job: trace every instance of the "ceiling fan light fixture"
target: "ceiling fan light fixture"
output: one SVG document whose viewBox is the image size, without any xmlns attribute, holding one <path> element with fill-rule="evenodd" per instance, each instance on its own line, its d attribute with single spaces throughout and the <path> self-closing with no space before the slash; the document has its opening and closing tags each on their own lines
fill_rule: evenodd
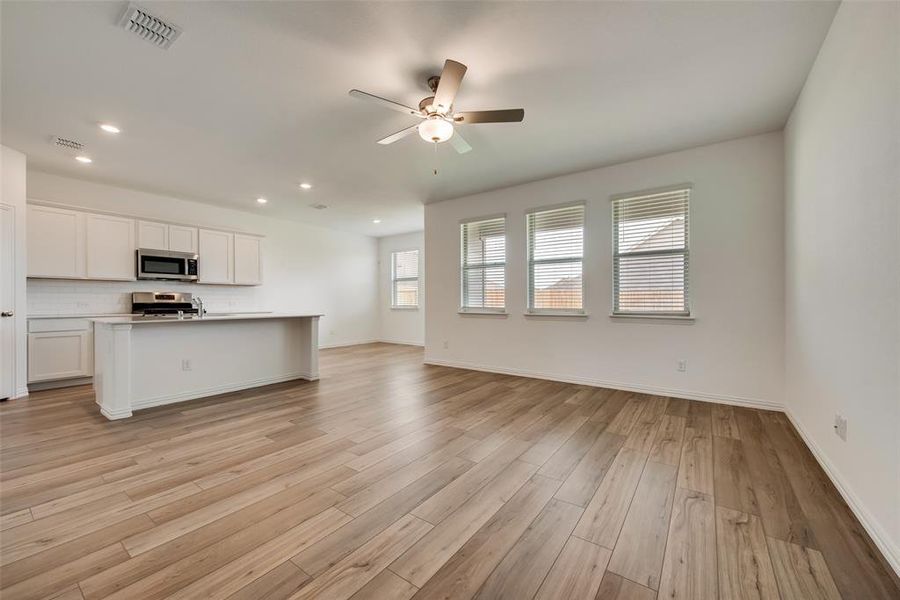
<svg viewBox="0 0 900 600">
<path fill-rule="evenodd" d="M 428 142 L 440 143 L 446 141 L 451 138 L 454 132 L 453 124 L 439 116 L 434 115 L 421 122 L 418 126 L 418 132 L 421 138 Z"/>
</svg>

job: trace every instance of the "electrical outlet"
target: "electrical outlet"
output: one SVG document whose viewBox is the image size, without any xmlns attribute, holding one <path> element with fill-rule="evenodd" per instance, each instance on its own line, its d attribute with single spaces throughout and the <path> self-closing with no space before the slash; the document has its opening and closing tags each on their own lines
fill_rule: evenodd
<svg viewBox="0 0 900 600">
<path fill-rule="evenodd" d="M 678 361 L 677 366 L 677 371 L 680 372 L 686 372 L 687 366 L 687 361 L 683 359 Z"/>
<path fill-rule="evenodd" d="M 446 340 L 444 340 L 443 343 L 443 349 L 445 349 L 445 350 L 449 348 L 449 342 Z"/>
<path fill-rule="evenodd" d="M 185 371 L 191 371 L 192 369 L 192 361 L 189 359 L 183 359 L 182 362 L 182 370 Z"/>
<path fill-rule="evenodd" d="M 835 432 L 843 441 L 847 441 L 847 420 L 844 416 L 839 413 L 835 413 L 834 428 Z"/>
</svg>

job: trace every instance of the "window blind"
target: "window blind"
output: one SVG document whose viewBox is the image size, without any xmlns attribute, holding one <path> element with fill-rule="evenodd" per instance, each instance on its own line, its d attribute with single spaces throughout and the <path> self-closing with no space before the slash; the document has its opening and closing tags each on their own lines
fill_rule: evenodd
<svg viewBox="0 0 900 600">
<path fill-rule="evenodd" d="M 618 199 L 612 202 L 614 257 L 613 273 L 614 301 L 614 314 L 690 316 L 689 291 L 689 206 L 690 188 L 662 192 Z"/>
<path fill-rule="evenodd" d="M 506 225 L 505 216 L 482 220 L 462 223 L 460 227 L 461 234 L 461 309 L 495 310 L 499 311 L 505 308 Z"/>
<path fill-rule="evenodd" d="M 532 212 L 527 215 L 528 265 L 528 312 L 583 312 L 583 261 L 584 205 L 579 205 Z"/>
<path fill-rule="evenodd" d="M 413 250 L 392 252 L 392 308 L 413 308 L 418 307 L 418 280 L 419 250 Z"/>
</svg>

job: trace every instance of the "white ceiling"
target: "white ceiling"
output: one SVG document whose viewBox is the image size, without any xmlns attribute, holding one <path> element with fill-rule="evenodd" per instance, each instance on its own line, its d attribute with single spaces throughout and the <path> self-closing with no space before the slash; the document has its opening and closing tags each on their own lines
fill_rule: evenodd
<svg viewBox="0 0 900 600">
<path fill-rule="evenodd" d="M 783 127 L 837 8 L 835 2 L 553 2 L 549 3 L 427 2 L 413 3 L 333 2 L 142 2 L 147 9 L 185 29 L 170 50 L 161 50 L 115 26 L 126 2 L 2 2 L 2 143 L 26 153 L 33 168 L 373 235 L 383 235 L 421 229 L 424 203 Z M 475 150 L 459 156 L 445 143 L 436 153 L 415 135 L 385 148 L 374 141 L 414 122 L 413 118 L 350 98 L 346 91 L 357 88 L 415 106 L 427 93 L 426 76 L 438 73 L 445 58 L 461 61 L 470 67 L 456 102 L 458 110 L 525 107 L 525 123 L 470 125 L 460 129 Z M 57 135 L 84 142 L 95 163 L 84 167 L 56 150 L 48 140 Z M 98 121 L 116 122 L 124 132 L 115 138 L 95 127 Z M 297 185 L 306 179 L 316 186 L 305 193 Z M 330 206 L 321 212 L 308 207 L 317 201 Z M 263 208 L 254 202 L 259 195 L 270 200 Z M 440 175 L 431 175 L 436 157 Z"/>
</svg>

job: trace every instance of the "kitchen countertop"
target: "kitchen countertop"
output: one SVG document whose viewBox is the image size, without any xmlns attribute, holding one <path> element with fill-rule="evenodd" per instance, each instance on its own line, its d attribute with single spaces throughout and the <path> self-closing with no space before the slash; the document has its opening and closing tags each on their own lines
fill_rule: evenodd
<svg viewBox="0 0 900 600">
<path fill-rule="evenodd" d="M 108 316 L 90 319 L 93 323 L 112 324 L 120 324 L 124 323 L 137 324 L 182 323 L 198 323 L 214 321 L 225 321 L 267 319 L 304 318 L 319 317 L 324 316 L 320 314 L 280 313 L 266 312 L 249 312 L 245 313 L 209 313 L 202 318 L 186 316 L 182 319 L 172 316 L 142 316 L 138 315 Z"/>
<path fill-rule="evenodd" d="M 87 319 L 94 318 L 117 317 L 121 317 L 134 316 L 130 313 L 90 313 L 86 314 L 30 314 L 26 316 L 26 319 Z"/>
</svg>

